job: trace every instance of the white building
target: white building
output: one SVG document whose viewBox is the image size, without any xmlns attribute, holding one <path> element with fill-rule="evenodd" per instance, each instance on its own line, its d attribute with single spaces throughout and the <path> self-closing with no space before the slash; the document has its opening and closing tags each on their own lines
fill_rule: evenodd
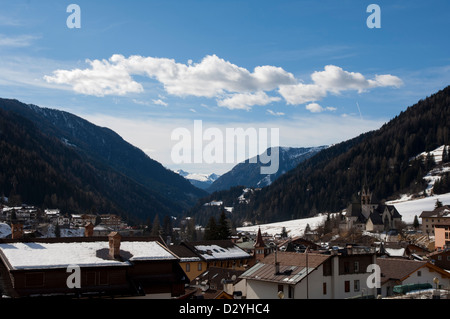
<svg viewBox="0 0 450 319">
<path fill-rule="evenodd" d="M 376 288 L 367 287 L 368 277 L 373 274 L 368 271 L 368 266 L 376 263 L 376 256 L 374 250 L 358 250 L 354 247 L 338 251 L 332 251 L 328 254 L 312 253 L 279 252 L 269 255 L 239 277 L 246 280 L 246 293 L 247 299 L 274 299 L 278 298 L 293 299 L 342 299 L 364 295 L 377 295 Z"/>
<path fill-rule="evenodd" d="M 381 293 L 382 297 L 386 297 L 394 295 L 394 287 L 402 285 L 429 284 L 435 289 L 435 277 L 439 280 L 438 288 L 449 289 L 450 287 L 450 273 L 426 261 L 422 261 L 410 260 L 402 258 L 378 258 L 376 263 L 380 266 L 381 272 Z"/>
</svg>

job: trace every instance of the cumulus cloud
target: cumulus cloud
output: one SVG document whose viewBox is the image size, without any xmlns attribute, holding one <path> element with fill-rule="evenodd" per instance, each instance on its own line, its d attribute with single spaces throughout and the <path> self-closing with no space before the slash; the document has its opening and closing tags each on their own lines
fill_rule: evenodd
<svg viewBox="0 0 450 319">
<path fill-rule="evenodd" d="M 319 113 L 325 111 L 334 111 L 337 109 L 334 107 L 323 107 L 317 103 L 311 103 L 307 105 L 306 104 L 306 109 L 313 113 Z"/>
<path fill-rule="evenodd" d="M 265 92 L 259 91 L 255 93 L 240 93 L 234 94 L 227 98 L 217 101 L 218 106 L 226 107 L 230 109 L 240 109 L 249 110 L 252 106 L 257 105 L 266 105 L 272 102 L 282 100 L 278 97 L 272 97 L 268 96 Z"/>
<path fill-rule="evenodd" d="M 374 79 L 368 79 L 360 73 L 354 72 L 348 72 L 337 66 L 331 65 L 326 65 L 323 71 L 316 71 L 311 76 L 313 84 L 305 84 L 301 83 L 293 85 L 280 85 L 279 92 L 288 104 L 301 104 L 318 101 L 325 97 L 328 93 L 339 94 L 343 91 L 355 90 L 361 93 L 372 88 L 381 87 L 399 87 L 403 85 L 403 81 L 399 78 L 390 74 L 382 75 L 376 75 Z M 319 109 L 315 106 L 310 106 L 311 109 Z"/>
<path fill-rule="evenodd" d="M 328 92 L 324 88 L 314 84 L 304 84 L 301 83 L 293 85 L 281 85 L 279 88 L 279 92 L 281 96 L 285 99 L 287 104 L 296 105 L 320 100 L 326 96 Z"/>
<path fill-rule="evenodd" d="M 54 71 L 52 76 L 44 76 L 45 80 L 50 83 L 65 84 L 72 86 L 75 92 L 84 94 L 97 96 L 114 95 L 125 95 L 129 93 L 138 93 L 143 92 L 143 88 L 141 84 L 134 81 L 125 66 L 115 63 L 110 58 L 110 61 L 104 60 L 93 60 L 95 61 L 86 60 L 87 63 L 91 65 L 91 69 L 58 70 Z"/>
<path fill-rule="evenodd" d="M 398 87 L 403 84 L 402 80 L 395 76 L 389 74 L 377 75 L 372 79 L 368 79 L 360 73 L 346 71 L 339 67 L 332 65 L 325 66 L 324 70 L 314 72 L 311 76 L 312 83 L 306 84 L 295 78 L 293 74 L 286 71 L 282 68 L 268 65 L 255 67 L 252 72 L 214 55 L 205 56 L 198 64 L 189 59 L 188 64 L 178 63 L 174 59 L 164 58 L 146 57 L 134 55 L 127 58 L 122 55 L 117 54 L 106 60 L 86 60 L 90 67 L 86 69 L 60 70 L 53 71 L 53 75 L 43 77 L 47 82 L 52 83 L 70 85 L 76 93 L 99 96 L 110 95 L 125 95 L 131 93 L 140 93 L 144 91 L 142 84 L 135 81 L 133 75 L 148 77 L 161 83 L 168 94 L 179 96 L 191 96 L 211 98 L 215 98 L 219 106 L 226 107 L 230 109 L 249 109 L 255 105 L 263 105 L 284 99 L 287 104 L 296 105 L 320 101 L 330 93 L 337 94 L 343 91 L 354 90 L 361 92 L 378 87 Z M 268 96 L 267 92 L 278 92 L 279 97 Z"/>
</svg>

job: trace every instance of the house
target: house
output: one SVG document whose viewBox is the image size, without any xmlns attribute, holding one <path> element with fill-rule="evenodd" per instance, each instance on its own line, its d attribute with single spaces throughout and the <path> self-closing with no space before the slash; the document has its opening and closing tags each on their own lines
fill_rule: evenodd
<svg viewBox="0 0 450 319">
<path fill-rule="evenodd" d="M 179 258 L 179 263 L 181 267 L 184 271 L 188 277 L 190 281 L 194 280 L 197 277 L 207 269 L 207 262 L 197 254 L 185 245 L 179 244 L 181 245 L 171 245 L 167 248 Z"/>
<path fill-rule="evenodd" d="M 381 296 L 384 297 L 392 296 L 394 293 L 394 287 L 399 286 L 404 286 L 414 284 L 428 284 L 434 287 L 434 278 L 438 278 L 440 283 L 440 288 L 446 288 L 450 287 L 450 274 L 441 268 L 434 265 L 430 262 L 395 258 L 377 258 L 377 265 L 380 267 L 381 275 L 380 281 L 381 285 Z"/>
<path fill-rule="evenodd" d="M 444 249 L 446 250 L 435 251 L 427 255 L 428 258 L 431 263 L 445 270 L 450 271 L 450 249 Z"/>
<path fill-rule="evenodd" d="M 371 272 L 367 272 L 368 266 L 375 263 L 376 257 L 374 249 L 350 246 L 342 250 L 331 250 L 327 253 L 316 253 L 280 252 L 272 253 L 241 275 L 241 278 L 246 280 L 246 293 L 247 299 L 274 299 L 278 298 L 295 299 L 342 299 L 362 295 L 376 295 L 374 289 L 366 288 L 366 283 Z"/>
<path fill-rule="evenodd" d="M 437 250 L 441 250 L 445 249 L 450 248 L 450 224 L 436 224 L 434 225 L 435 245 L 435 249 Z"/>
<path fill-rule="evenodd" d="M 187 295 L 184 299 L 190 298 L 193 299 L 238 299 L 242 298 L 242 289 L 245 287 L 240 284 L 244 281 L 238 277 L 245 271 L 241 270 L 228 269 L 217 267 L 210 267 L 209 269 L 200 274 L 190 282 L 189 287 L 186 289 Z"/>
<path fill-rule="evenodd" d="M 438 224 L 441 225 L 450 225 L 450 206 L 445 205 L 440 207 L 436 208 L 432 211 L 422 211 L 419 217 L 420 217 L 422 221 L 421 226 L 423 234 L 427 234 L 433 236 L 435 235 L 434 225 Z"/>
<path fill-rule="evenodd" d="M 50 223 L 54 224 L 57 222 L 55 221 L 60 215 L 60 210 L 58 209 L 45 209 L 44 212 L 46 218 Z"/>
<path fill-rule="evenodd" d="M 362 231 L 365 230 L 373 232 L 378 232 L 387 231 L 393 229 L 397 229 L 402 218 L 394 205 L 376 204 L 372 203 L 372 194 L 368 188 L 364 186 L 361 192 L 361 201 L 358 203 L 353 203 L 348 206 L 345 216 L 345 222 L 339 227 L 344 230 L 348 230 L 352 228 L 356 228 Z"/>
<path fill-rule="evenodd" d="M 293 252 L 298 251 L 303 252 L 307 249 L 312 250 L 320 250 L 321 246 L 304 238 L 300 237 L 295 237 L 284 241 L 277 245 L 280 250 Z"/>
<path fill-rule="evenodd" d="M 72 214 L 71 217 L 71 225 L 75 227 L 84 227 L 87 223 L 91 223 L 95 225 L 97 216 L 92 214 Z"/>
<path fill-rule="evenodd" d="M 378 246 L 378 256 L 392 257 L 405 258 L 410 259 L 423 260 L 427 258 L 426 255 L 431 252 L 426 248 L 416 244 L 407 242 L 381 242 Z"/>
<path fill-rule="evenodd" d="M 0 240 L 0 293 L 14 298 L 40 296 L 65 296 L 71 298 L 98 297 L 107 296 L 117 298 L 173 298 L 184 294 L 184 286 L 188 281 L 186 276 L 178 264 L 178 258 L 174 255 L 159 241 L 153 238 L 137 237 L 123 238 L 116 232 L 111 232 L 108 237 L 37 238 L 32 240 L 24 240 L 4 239 Z M 73 278 L 78 285 L 69 284 Z"/>
<path fill-rule="evenodd" d="M 121 217 L 118 216 L 113 214 L 104 214 L 100 215 L 101 220 L 101 224 L 112 229 L 116 230 L 120 229 L 122 225 L 122 221 Z"/>
<path fill-rule="evenodd" d="M 246 269 L 251 257 L 249 254 L 240 248 L 230 240 L 212 240 L 210 241 L 188 242 L 180 243 L 188 248 L 203 260 L 206 264 L 206 270 L 210 267 L 218 267 L 242 270 Z"/>
<path fill-rule="evenodd" d="M 23 206 L 11 207 L 4 207 L 2 211 L 3 213 L 3 220 L 7 220 L 9 221 L 13 220 L 18 221 L 29 224 L 35 222 L 39 216 L 41 212 L 38 208 L 32 206 L 22 205 Z"/>
</svg>

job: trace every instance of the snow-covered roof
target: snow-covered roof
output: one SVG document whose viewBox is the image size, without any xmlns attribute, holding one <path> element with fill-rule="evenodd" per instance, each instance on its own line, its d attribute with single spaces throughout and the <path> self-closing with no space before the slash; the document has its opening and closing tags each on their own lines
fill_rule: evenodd
<svg viewBox="0 0 450 319">
<path fill-rule="evenodd" d="M 403 248 L 396 249 L 390 248 L 385 248 L 386 252 L 390 255 L 388 256 L 396 257 L 400 257 L 404 256 L 405 252 L 405 249 Z"/>
<path fill-rule="evenodd" d="M 0 238 L 4 238 L 11 234 L 11 228 L 8 224 L 4 223 L 0 223 Z"/>
<path fill-rule="evenodd" d="M 100 241 L 98 242 L 41 243 L 35 242 L 26 243 L 22 242 L 14 243 L 4 243 L 0 244 L 0 250 L 7 259 L 12 268 L 17 270 L 51 268 L 66 268 L 70 265 L 77 265 L 81 267 L 104 266 L 126 266 L 130 265 L 130 261 L 145 260 L 173 260 L 177 258 L 158 243 L 153 241 L 123 241 L 119 250 L 128 252 L 131 256 L 128 260 L 122 261 L 113 259 L 105 258 L 99 252 L 109 250 L 109 245 L 107 241 Z"/>
<path fill-rule="evenodd" d="M 249 258 L 251 256 L 243 250 L 237 246 L 227 247 L 222 247 L 218 245 L 210 244 L 212 245 L 196 245 L 195 248 L 200 255 L 206 260 L 221 259 Z"/>
</svg>

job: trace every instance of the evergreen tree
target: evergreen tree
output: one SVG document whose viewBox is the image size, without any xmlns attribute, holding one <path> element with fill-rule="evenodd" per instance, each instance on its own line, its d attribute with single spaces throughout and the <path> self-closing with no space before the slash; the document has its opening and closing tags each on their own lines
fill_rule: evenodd
<svg viewBox="0 0 450 319">
<path fill-rule="evenodd" d="M 172 219 L 171 217 L 166 215 L 163 220 L 162 234 L 164 239 L 167 241 L 170 236 L 170 239 L 173 235 L 173 230 Z"/>
<path fill-rule="evenodd" d="M 311 227 L 310 227 L 309 223 L 308 223 L 305 228 L 304 234 L 305 233 L 307 233 L 311 231 Z"/>
<path fill-rule="evenodd" d="M 186 231 L 187 235 L 187 240 L 190 241 L 196 241 L 198 240 L 197 233 L 195 225 L 195 220 L 194 218 L 190 218 L 187 223 L 187 227 Z"/>
<path fill-rule="evenodd" d="M 159 236 L 160 234 L 161 227 L 160 224 L 159 217 L 156 213 L 153 223 L 151 233 L 152 236 Z"/>
<path fill-rule="evenodd" d="M 219 239 L 218 236 L 218 227 L 215 218 L 212 216 L 211 216 L 205 228 L 204 240 L 215 240 Z"/>
<path fill-rule="evenodd" d="M 286 227 L 283 226 L 282 228 L 281 235 L 282 238 L 286 238 L 288 237 L 288 233 L 287 232 Z"/>
<path fill-rule="evenodd" d="M 450 158 L 449 157 L 450 155 L 449 154 L 450 150 L 449 152 L 449 146 L 444 146 L 442 157 L 442 162 L 445 163 L 449 162 Z"/>
<path fill-rule="evenodd" d="M 217 235 L 218 239 L 224 239 L 222 240 L 228 239 L 231 235 L 231 231 L 229 223 L 225 213 L 225 211 L 223 208 L 220 216 L 218 224 L 218 233 Z"/>
<path fill-rule="evenodd" d="M 428 152 L 425 161 L 425 166 L 427 171 L 429 171 L 434 168 L 434 167 L 436 164 L 434 157 L 435 156 Z"/>
<path fill-rule="evenodd" d="M 60 227 L 58 223 L 57 222 L 55 226 L 54 233 L 56 238 L 60 238 L 61 236 L 61 232 Z"/>
<path fill-rule="evenodd" d="M 435 209 L 443 206 L 443 203 L 438 199 L 437 198 L 435 205 Z"/>
<path fill-rule="evenodd" d="M 419 221 L 417 215 L 415 215 L 413 223 L 413 227 L 417 230 L 419 227 L 420 226 Z"/>
</svg>

